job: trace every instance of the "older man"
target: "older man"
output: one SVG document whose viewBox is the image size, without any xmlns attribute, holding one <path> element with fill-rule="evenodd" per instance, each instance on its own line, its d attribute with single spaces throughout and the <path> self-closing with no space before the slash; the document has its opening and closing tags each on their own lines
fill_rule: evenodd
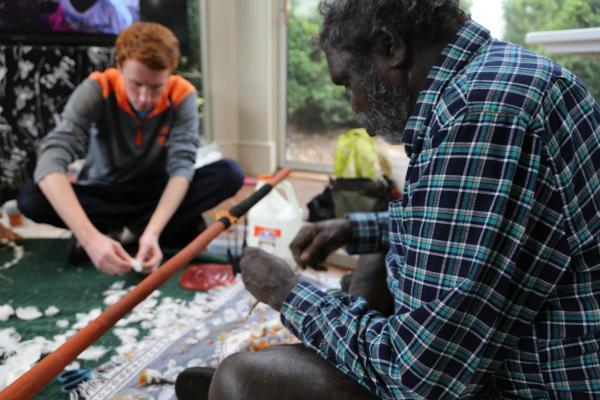
<svg viewBox="0 0 600 400">
<path fill-rule="evenodd" d="M 517 46 L 491 38 L 488 31 L 465 17 L 454 0 L 334 0 L 324 3 L 324 21 L 318 41 L 326 53 L 333 82 L 351 89 L 353 108 L 369 131 L 395 143 L 404 143 L 411 158 L 402 202 L 391 203 L 387 214 L 360 214 L 304 229 L 292 245 L 300 265 L 315 265 L 334 247 L 345 245 L 358 252 L 376 251 L 384 240 L 391 246 L 387 257 L 388 287 L 395 300 L 395 312 L 388 317 L 372 310 L 361 297 L 334 297 L 297 278 L 283 262 L 254 248 L 247 251 L 241 262 L 245 286 L 259 299 L 281 312 L 282 321 L 306 346 L 275 348 L 263 353 L 240 353 L 225 360 L 217 370 L 211 388 L 211 399 L 253 399 L 362 398 L 361 388 L 380 398 L 415 399 L 499 398 L 504 399 L 599 399 L 600 395 L 600 108 L 579 79 L 561 66 Z M 334 367 L 349 379 L 335 378 Z"/>
</svg>

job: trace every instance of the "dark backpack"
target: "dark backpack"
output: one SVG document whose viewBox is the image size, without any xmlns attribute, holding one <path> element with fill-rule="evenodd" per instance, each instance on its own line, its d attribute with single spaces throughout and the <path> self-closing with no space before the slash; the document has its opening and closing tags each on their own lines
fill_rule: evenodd
<svg viewBox="0 0 600 400">
<path fill-rule="evenodd" d="M 342 218 L 346 214 L 350 212 L 369 211 L 383 211 L 387 210 L 389 202 L 397 200 L 401 197 L 399 192 L 393 182 L 384 176 L 382 179 L 376 181 L 366 178 L 346 178 L 330 179 L 330 182 L 323 192 L 313 198 L 307 205 L 309 212 L 308 221 L 313 222 L 329 219 Z"/>
</svg>

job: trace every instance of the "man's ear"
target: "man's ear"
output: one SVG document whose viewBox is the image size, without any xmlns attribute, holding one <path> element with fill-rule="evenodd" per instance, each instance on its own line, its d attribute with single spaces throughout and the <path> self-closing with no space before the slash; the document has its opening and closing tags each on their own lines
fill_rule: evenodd
<svg viewBox="0 0 600 400">
<path fill-rule="evenodd" d="M 406 41 L 404 39 L 385 27 L 381 29 L 382 37 L 382 53 L 381 55 L 385 57 L 389 66 L 393 68 L 397 68 L 400 67 L 407 62 L 408 56 L 408 50 Z"/>
</svg>

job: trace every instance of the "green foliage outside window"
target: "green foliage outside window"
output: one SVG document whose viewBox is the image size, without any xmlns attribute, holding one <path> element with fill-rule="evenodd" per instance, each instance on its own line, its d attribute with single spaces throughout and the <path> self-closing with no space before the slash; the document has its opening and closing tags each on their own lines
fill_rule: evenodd
<svg viewBox="0 0 600 400">
<path fill-rule="evenodd" d="M 288 118 L 291 123 L 308 130 L 315 130 L 324 127 L 334 127 L 351 126 L 355 120 L 351 109 L 349 93 L 342 87 L 334 85 L 329 78 L 327 63 L 323 53 L 315 47 L 312 41 L 319 31 L 320 19 L 316 16 L 302 16 L 291 13 L 289 18 L 288 31 L 288 84 L 287 89 L 288 97 Z"/>
<path fill-rule="evenodd" d="M 570 29 L 600 27 L 600 0 L 504 0 L 504 13 L 506 21 L 505 39 L 512 42 L 526 46 L 539 53 L 544 53 L 540 46 L 529 46 L 524 43 L 524 39 L 527 32 L 536 31 L 546 31 Z M 563 65 L 581 78 L 594 97 L 600 100 L 600 58 L 592 56 L 581 56 L 545 54 L 549 57 Z"/>
<path fill-rule="evenodd" d="M 204 117 L 204 107 L 203 86 L 201 62 L 201 39 L 200 35 L 201 27 L 201 16 L 198 1 L 188 1 L 187 6 L 188 46 L 182 50 L 180 61 L 177 72 L 192 83 L 196 88 L 198 96 L 198 112 L 202 121 Z"/>
</svg>

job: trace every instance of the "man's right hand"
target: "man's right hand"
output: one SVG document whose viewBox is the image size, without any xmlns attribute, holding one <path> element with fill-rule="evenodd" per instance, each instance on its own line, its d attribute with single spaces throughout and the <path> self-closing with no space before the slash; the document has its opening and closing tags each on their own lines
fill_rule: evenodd
<svg viewBox="0 0 600 400">
<path fill-rule="evenodd" d="M 98 233 L 81 241 L 80 242 L 94 264 L 98 270 L 110 275 L 117 275 L 127 273 L 132 269 L 131 258 L 119 242 L 99 232 Z"/>
<path fill-rule="evenodd" d="M 58 172 L 53 172 L 44 177 L 39 183 L 40 188 L 56 212 L 73 233 L 99 271 L 112 275 L 122 274 L 131 270 L 131 258 L 118 242 L 101 233 L 96 229 L 83 209 L 75 193 L 71 184 L 64 173 Z"/>
<path fill-rule="evenodd" d="M 318 269 L 321 263 L 330 253 L 349 242 L 352 236 L 352 226 L 349 220 L 342 218 L 320 222 L 302 228 L 291 243 L 290 248 L 297 264 L 303 268 L 310 266 Z"/>
</svg>

